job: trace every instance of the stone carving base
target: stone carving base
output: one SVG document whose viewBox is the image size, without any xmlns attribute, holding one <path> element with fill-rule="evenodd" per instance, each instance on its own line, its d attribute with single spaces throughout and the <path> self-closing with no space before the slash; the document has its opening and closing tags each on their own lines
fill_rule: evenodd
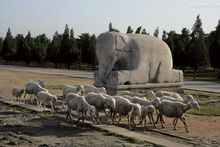
<svg viewBox="0 0 220 147">
<path fill-rule="evenodd" d="M 112 95 L 116 95 L 118 91 L 124 91 L 128 90 L 135 91 L 143 92 L 145 90 L 157 90 L 161 89 L 173 91 L 179 91 L 177 90 L 181 91 L 181 87 L 183 86 L 183 82 L 177 82 L 175 83 L 151 83 L 143 84 L 127 85 L 120 85 L 113 87 L 115 86 L 104 85 L 100 85 L 96 83 L 94 83 L 94 86 L 99 87 L 105 87 L 107 91 L 108 94 Z"/>
</svg>

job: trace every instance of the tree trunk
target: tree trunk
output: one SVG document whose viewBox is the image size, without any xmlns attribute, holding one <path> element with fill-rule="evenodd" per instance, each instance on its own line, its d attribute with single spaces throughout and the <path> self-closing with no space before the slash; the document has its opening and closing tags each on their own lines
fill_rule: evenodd
<svg viewBox="0 0 220 147">
<path fill-rule="evenodd" d="M 194 80 L 196 80 L 196 77 L 197 67 L 194 67 Z"/>
</svg>

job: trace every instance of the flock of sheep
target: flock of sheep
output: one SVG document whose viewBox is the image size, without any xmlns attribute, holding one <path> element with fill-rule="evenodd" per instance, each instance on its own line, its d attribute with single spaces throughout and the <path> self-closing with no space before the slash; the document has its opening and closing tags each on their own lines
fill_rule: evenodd
<svg viewBox="0 0 220 147">
<path fill-rule="evenodd" d="M 63 107 L 67 108 L 67 113 L 66 120 L 73 120 L 72 110 L 76 111 L 78 124 L 81 119 L 84 124 L 84 118 L 91 119 L 95 123 L 100 124 L 100 120 L 99 113 L 104 112 L 107 120 L 112 122 L 112 124 L 118 123 L 119 124 L 122 116 L 126 116 L 128 120 L 128 125 L 129 129 L 136 125 L 135 121 L 139 120 L 139 124 L 146 126 L 146 118 L 148 117 L 151 124 L 155 127 L 159 120 L 164 129 L 164 122 L 163 116 L 174 118 L 173 120 L 174 130 L 176 130 L 176 125 L 179 118 L 183 123 L 187 132 L 188 132 L 188 127 L 185 120 L 184 115 L 189 109 L 195 109 L 199 110 L 200 108 L 198 104 L 191 95 L 185 97 L 181 97 L 178 93 L 166 91 L 148 91 L 144 93 L 138 93 L 127 91 L 120 91 L 117 95 L 113 96 L 108 95 L 104 87 L 98 88 L 91 85 L 85 85 L 75 86 L 65 85 L 63 91 Z M 57 97 L 49 93 L 45 87 L 44 82 L 40 81 L 30 81 L 26 84 L 25 89 L 13 88 L 12 93 L 15 101 L 21 102 L 21 97 L 24 92 L 23 100 L 25 103 L 25 97 L 29 93 L 32 104 L 35 99 L 38 107 L 41 110 L 44 103 L 44 109 L 48 103 L 51 105 L 51 108 L 54 112 L 54 106 L 57 101 Z M 157 118 L 155 122 L 153 115 L 157 113 Z M 116 115 L 119 114 L 118 120 L 116 122 Z"/>
</svg>

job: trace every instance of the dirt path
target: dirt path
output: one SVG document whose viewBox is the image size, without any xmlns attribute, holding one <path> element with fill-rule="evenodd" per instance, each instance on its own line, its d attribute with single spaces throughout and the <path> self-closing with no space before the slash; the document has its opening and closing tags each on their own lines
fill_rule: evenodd
<svg viewBox="0 0 220 147">
<path fill-rule="evenodd" d="M 10 146 L 14 145 L 19 146 L 45 146 L 43 147 L 52 146 L 54 147 L 67 146 L 115 146 L 119 147 L 126 146 L 140 146 L 138 147 L 147 146 L 152 146 L 152 144 L 144 142 L 136 142 L 128 138 L 124 138 L 119 136 L 114 136 L 113 134 L 101 131 L 95 130 L 94 128 L 86 127 L 78 127 L 72 124 L 66 123 L 64 119 L 55 116 L 49 115 L 39 115 L 31 113 L 22 109 L 13 108 L 0 103 L 0 146 Z"/>
<path fill-rule="evenodd" d="M 204 116 L 186 115 L 186 120 L 189 127 L 189 133 L 186 133 L 181 122 L 179 121 L 177 126 L 178 130 L 173 132 L 172 119 L 168 118 L 165 118 L 166 124 L 165 128 L 161 130 L 161 126 L 158 124 L 156 131 L 160 131 L 163 133 L 167 133 L 176 136 L 187 138 L 193 141 L 206 144 L 210 144 L 212 146 L 220 146 L 220 117 L 208 116 Z M 45 80 L 47 88 L 49 88 L 50 92 L 57 95 L 62 95 L 62 86 L 67 84 L 71 85 L 80 84 L 92 84 L 93 80 L 76 78 L 65 76 L 53 75 L 41 74 L 25 72 L 14 71 L 0 70 L 0 95 L 11 98 L 11 91 L 13 87 L 24 87 L 25 83 L 29 80 L 35 80 L 40 79 Z M 4 140 L 4 136 L 15 136 L 11 138 L 19 138 L 19 133 L 24 129 L 26 133 L 20 133 L 28 136 L 32 129 L 36 129 L 35 125 L 42 129 L 41 131 L 31 136 L 32 139 L 45 138 L 49 137 L 54 137 L 59 139 L 59 133 L 62 129 L 66 130 L 66 134 L 71 133 L 70 129 L 68 129 L 67 124 L 58 123 L 64 121 L 58 119 L 58 122 L 52 116 L 50 120 L 56 122 L 56 126 L 63 126 L 52 135 L 49 133 L 57 130 L 53 128 L 53 122 L 52 127 L 47 130 L 47 126 L 45 128 L 46 123 L 43 125 L 39 125 L 42 121 L 47 122 L 42 118 L 38 118 L 39 121 L 35 123 L 30 123 L 30 121 L 26 121 L 23 119 L 27 118 L 27 120 L 32 119 L 25 116 L 25 117 L 20 114 L 12 114 L 12 117 L 8 117 L 12 120 L 6 120 L 12 123 L 16 122 L 12 128 L 11 125 L 4 125 L 3 118 L 7 116 L 8 113 L 2 112 L 6 114 L 0 116 L 1 126 L 4 126 L 5 130 L 1 128 L 0 135 L 0 139 Z M 77 132 L 74 137 L 74 135 L 64 135 L 58 142 L 65 142 L 66 138 L 68 138 L 70 144 L 72 140 L 80 143 L 81 137 L 89 136 L 91 137 L 89 142 L 87 142 L 84 144 L 92 142 L 97 143 L 95 138 L 91 138 L 95 136 L 101 139 L 103 138 L 103 134 L 98 131 L 96 131 L 86 128 L 88 131 L 78 128 L 74 126 L 70 126 L 79 133 L 82 130 L 81 136 L 77 136 Z M 137 128 L 137 132 L 150 134 L 156 136 L 161 135 L 155 132 L 143 131 L 142 127 L 141 129 Z M 19 127 L 20 122 L 22 125 L 26 123 L 28 127 Z M 122 127 L 126 127 L 126 121 L 125 119 L 121 126 Z M 44 143 L 42 140 L 38 145 Z M 51 139 L 52 142 L 57 139 Z M 17 116 L 18 117 L 16 121 L 14 120 Z M 108 141 L 112 139 L 106 138 Z M 16 134 L 9 134 L 13 132 Z M 104 141 L 100 140 L 99 143 Z M 39 117 L 38 115 L 33 117 Z M 14 131 L 18 129 L 18 132 Z M 167 137 L 165 136 L 159 136 L 162 137 Z M 84 141 L 89 140 L 88 138 Z M 33 113 L 29 115 L 34 115 Z M 10 144 L 10 142 L 5 142 L 8 143 Z M 47 131 L 43 131 L 46 129 Z M 108 144 L 108 142 L 104 142 Z M 53 142 L 50 143 L 53 144 Z"/>
</svg>

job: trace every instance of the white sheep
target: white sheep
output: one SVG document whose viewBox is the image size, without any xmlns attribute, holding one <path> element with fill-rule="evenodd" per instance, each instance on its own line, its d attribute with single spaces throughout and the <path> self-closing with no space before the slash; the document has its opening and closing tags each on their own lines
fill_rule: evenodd
<svg viewBox="0 0 220 147">
<path fill-rule="evenodd" d="M 24 91 L 23 87 L 22 89 L 17 88 L 13 88 L 12 91 L 12 95 L 14 99 L 15 102 L 19 100 L 20 103 L 21 101 L 21 97 L 24 92 Z"/>
<path fill-rule="evenodd" d="M 50 104 L 51 106 L 52 111 L 54 111 L 55 106 L 54 106 L 57 101 L 57 97 L 56 96 L 44 91 L 41 91 L 37 93 L 37 105 L 39 109 L 42 109 L 42 103 L 44 103 L 44 109 L 46 109 L 46 104 Z"/>
<path fill-rule="evenodd" d="M 92 92 L 88 93 L 85 97 L 86 101 L 91 105 L 95 106 L 96 108 L 97 122 L 100 123 L 99 116 L 99 112 L 103 111 L 104 113 L 105 111 L 105 113 L 108 121 L 108 115 L 106 114 L 106 109 L 114 109 L 115 107 L 115 99 L 108 95 L 103 93 L 99 93 Z"/>
<path fill-rule="evenodd" d="M 168 96 L 175 98 L 178 100 L 183 101 L 183 99 L 178 93 L 169 91 L 163 91 L 159 90 L 155 92 L 155 94 L 157 97 Z"/>
<path fill-rule="evenodd" d="M 130 101 L 130 102 L 140 104 L 142 106 L 149 107 L 147 106 L 152 105 L 156 108 L 160 105 L 161 102 L 159 98 L 157 97 L 155 97 L 150 101 L 147 100 L 147 101 L 141 98 L 128 96 L 129 95 L 126 95 L 122 96 Z M 151 119 L 150 120 L 151 116 L 150 115 L 152 114 L 147 115 L 149 116 L 150 123 L 153 123 L 154 124 L 153 118 Z M 154 110 L 153 111 L 154 113 Z M 144 117 L 144 114 L 143 115 Z"/>
<path fill-rule="evenodd" d="M 48 92 L 48 90 L 42 87 L 37 83 L 33 82 L 28 82 L 25 87 L 25 91 L 24 100 L 25 103 L 25 98 L 27 94 L 32 95 L 34 96 L 30 96 L 31 101 L 33 104 L 33 101 L 38 92 L 43 91 Z"/>
<path fill-rule="evenodd" d="M 192 95 L 188 95 L 185 97 L 183 97 L 183 100 L 177 99 L 170 96 L 164 96 L 160 97 L 160 100 L 163 101 L 164 100 L 177 101 L 185 103 L 188 103 L 194 101 L 194 99 Z"/>
<path fill-rule="evenodd" d="M 70 93 L 77 93 L 81 95 L 85 94 L 84 93 L 84 87 L 80 85 L 81 86 L 77 86 L 65 85 L 63 91 L 63 99 L 65 99 L 66 95 Z"/>
<path fill-rule="evenodd" d="M 131 121 L 135 126 L 135 124 L 132 119 L 133 118 L 136 116 L 140 117 L 141 115 L 141 106 L 138 104 L 131 103 L 129 100 L 124 98 L 120 96 L 113 96 L 113 98 L 114 98 L 116 102 L 115 109 L 111 110 L 112 121 L 113 125 L 115 121 L 115 116 L 118 112 L 119 116 L 118 124 L 120 122 L 121 118 L 121 116 L 127 116 L 128 121 L 128 125 L 129 129 L 132 129 L 131 125 Z"/>
<path fill-rule="evenodd" d="M 139 104 L 144 106 L 153 105 L 156 109 L 160 104 L 161 102 L 159 98 L 158 97 L 154 97 L 151 101 L 145 100 L 141 98 L 137 97 L 132 97 L 127 95 L 123 95 L 125 96 L 121 96 L 129 100 L 130 102 Z"/>
<path fill-rule="evenodd" d="M 123 95 L 127 95 L 133 97 L 145 98 L 150 99 L 155 97 L 155 96 L 154 92 L 150 90 L 151 91 L 148 91 L 144 93 L 143 94 L 129 91 L 120 91 L 116 94 L 123 96 Z"/>
<path fill-rule="evenodd" d="M 67 113 L 66 119 L 67 121 L 69 117 L 72 121 L 71 110 L 76 110 L 78 119 L 77 122 L 78 124 L 80 120 L 80 119 L 82 119 L 83 124 L 84 124 L 84 120 L 85 114 L 89 114 L 93 121 L 94 123 L 95 121 L 94 117 L 96 113 L 96 108 L 88 103 L 85 99 L 85 97 L 79 95 L 74 93 L 70 93 L 66 95 L 65 101 L 66 103 L 68 108 Z M 82 114 L 82 118 L 81 118 L 81 114 Z"/>
<path fill-rule="evenodd" d="M 89 85 L 86 84 L 82 85 L 84 88 L 84 93 L 85 91 L 84 95 L 85 95 L 91 92 L 100 93 L 105 93 L 106 94 L 107 93 L 105 88 L 103 87 L 101 87 L 99 88 L 92 85 Z"/>
<path fill-rule="evenodd" d="M 173 122 L 174 128 L 175 131 L 176 129 L 176 125 L 179 118 L 183 123 L 187 132 L 189 132 L 186 124 L 184 116 L 183 116 L 188 110 L 193 108 L 199 110 L 200 108 L 197 102 L 195 101 L 191 102 L 187 104 L 177 101 L 175 101 L 163 100 L 159 106 L 158 109 L 159 114 L 158 115 L 156 123 L 160 118 L 160 120 L 162 127 L 163 128 L 164 128 L 163 119 L 163 117 L 161 116 L 165 115 L 165 116 L 174 118 Z"/>
<path fill-rule="evenodd" d="M 41 87 L 45 88 L 45 82 L 42 80 L 29 80 L 28 83 L 38 83 Z"/>
<path fill-rule="evenodd" d="M 140 123 L 138 124 L 143 124 L 143 120 L 144 121 L 144 125 L 146 128 L 146 117 L 148 116 L 150 123 L 152 122 L 154 127 L 156 127 L 155 122 L 153 116 L 153 112 L 154 114 L 155 109 L 153 105 L 143 106 L 141 104 L 141 112 Z"/>
</svg>

